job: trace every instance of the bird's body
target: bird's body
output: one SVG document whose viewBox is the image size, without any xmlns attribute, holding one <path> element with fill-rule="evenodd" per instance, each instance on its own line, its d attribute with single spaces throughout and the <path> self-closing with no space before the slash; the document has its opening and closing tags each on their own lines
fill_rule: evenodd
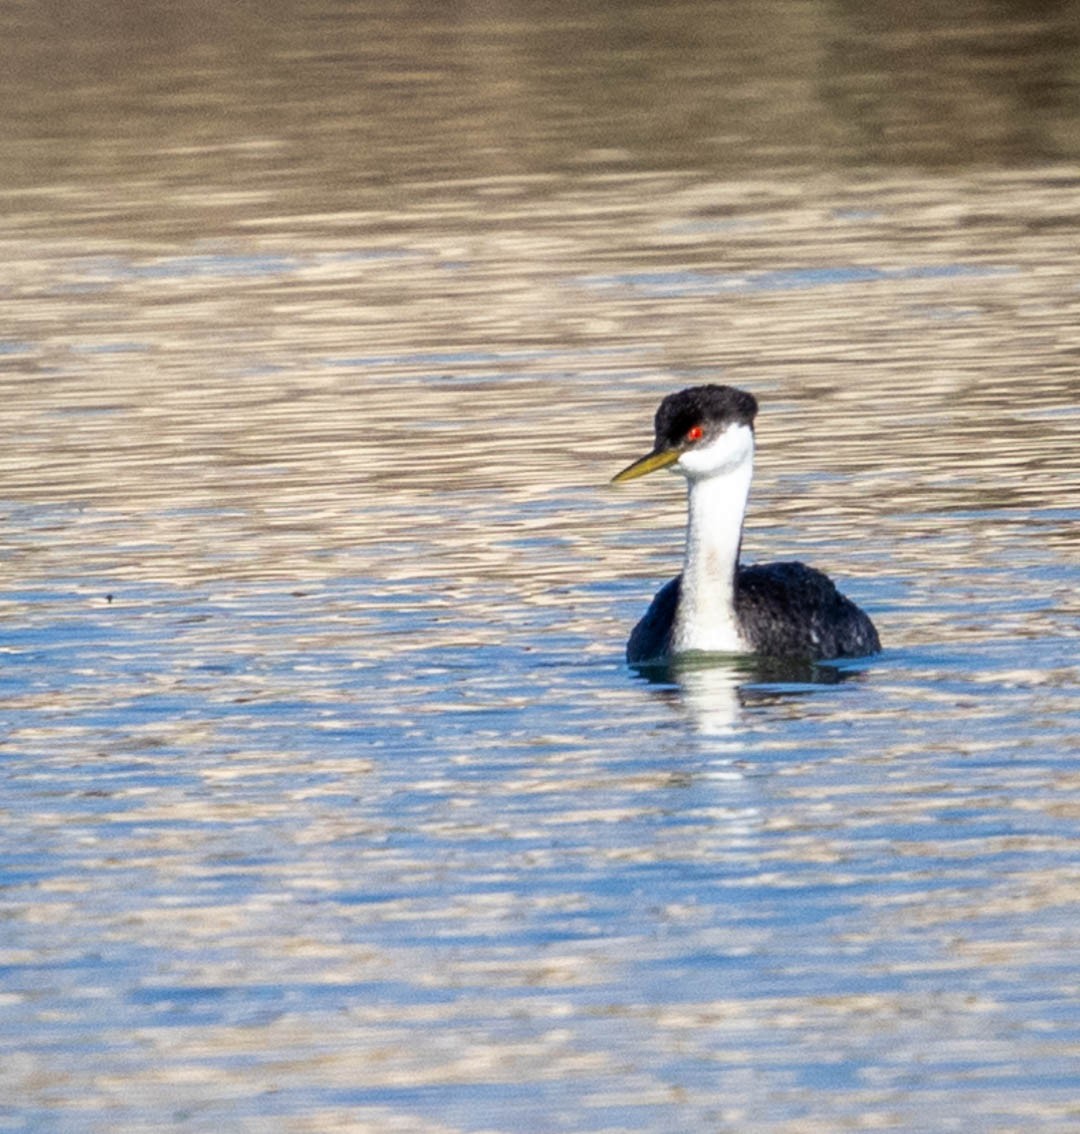
<svg viewBox="0 0 1080 1134">
<path fill-rule="evenodd" d="M 664 399 L 656 415 L 656 444 L 653 451 L 614 478 L 621 482 L 666 466 L 686 477 L 688 485 L 688 524 L 683 572 L 663 587 L 630 636 L 626 653 L 630 663 L 663 662 L 685 653 L 741 653 L 820 660 L 873 654 L 881 650 L 878 635 L 869 617 L 840 593 L 825 574 L 795 561 L 742 567 L 739 562 L 742 527 L 752 474 L 756 401 L 750 394 L 725 386 L 693 387 Z"/>
<path fill-rule="evenodd" d="M 735 629 L 737 637 L 718 647 L 694 647 L 710 652 L 748 652 L 764 656 L 820 659 L 866 656 L 880 651 L 880 642 L 871 620 L 836 588 L 828 576 L 799 562 L 779 562 L 738 567 L 734 591 Z M 681 574 L 663 586 L 631 634 L 627 648 L 627 660 L 634 664 L 669 659 L 679 652 L 675 630 L 682 580 Z"/>
</svg>

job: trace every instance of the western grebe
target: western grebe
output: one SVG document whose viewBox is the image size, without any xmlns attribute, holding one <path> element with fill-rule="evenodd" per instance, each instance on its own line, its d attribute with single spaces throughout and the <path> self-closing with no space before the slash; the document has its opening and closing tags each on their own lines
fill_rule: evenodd
<svg viewBox="0 0 1080 1134">
<path fill-rule="evenodd" d="M 752 476 L 756 399 L 749 393 L 729 386 L 707 385 L 687 389 L 664 398 L 655 415 L 655 449 L 614 476 L 613 483 L 621 483 L 665 467 L 685 477 L 688 485 L 688 519 L 683 572 L 659 590 L 650 607 L 631 633 L 626 652 L 629 663 L 661 662 L 686 652 L 752 653 L 773 657 L 795 657 L 819 660 L 874 654 L 881 649 L 878 635 L 869 617 L 838 591 L 827 575 L 796 561 L 741 567 L 739 557 L 743 522 Z"/>
</svg>

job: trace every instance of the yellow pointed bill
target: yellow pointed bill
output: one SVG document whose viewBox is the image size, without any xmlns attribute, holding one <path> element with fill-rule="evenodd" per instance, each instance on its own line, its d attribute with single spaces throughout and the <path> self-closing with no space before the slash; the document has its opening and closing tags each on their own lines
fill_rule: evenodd
<svg viewBox="0 0 1080 1134">
<path fill-rule="evenodd" d="M 646 475 L 654 471 L 667 467 L 676 462 L 681 454 L 679 449 L 672 448 L 652 452 L 634 462 L 613 477 L 611 483 L 618 484 Z"/>
</svg>

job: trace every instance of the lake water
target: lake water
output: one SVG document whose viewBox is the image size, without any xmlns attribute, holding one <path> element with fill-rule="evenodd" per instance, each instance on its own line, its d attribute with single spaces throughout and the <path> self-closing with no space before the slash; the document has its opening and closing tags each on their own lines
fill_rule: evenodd
<svg viewBox="0 0 1080 1134">
<path fill-rule="evenodd" d="M 228 6 L 181 4 L 8 5 L 0 14 L 0 391 L 6 443 L 0 453 L 0 1131 L 78 1134 L 159 1130 L 366 1134 L 602 1132 L 1073 1131 L 1080 1125 L 1080 1012 L 1077 1001 L 1080 750 L 1080 12 L 1075 5 L 563 4 L 274 3 Z M 622 662 L 628 629 L 680 561 L 684 500 L 678 481 L 660 476 L 613 490 L 608 478 L 649 446 L 654 405 L 670 390 L 706 380 L 743 385 L 762 402 L 745 559 L 802 558 L 828 571 L 874 618 L 886 647 L 879 659 L 797 673 L 718 663 L 650 684 Z"/>
</svg>

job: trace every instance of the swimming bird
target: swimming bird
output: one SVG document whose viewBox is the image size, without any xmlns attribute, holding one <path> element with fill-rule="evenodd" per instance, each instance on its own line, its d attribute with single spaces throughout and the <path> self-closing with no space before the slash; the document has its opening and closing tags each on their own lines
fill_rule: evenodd
<svg viewBox="0 0 1080 1134">
<path fill-rule="evenodd" d="M 757 402 L 751 393 L 725 385 L 702 385 L 665 396 L 655 415 L 655 444 L 653 450 L 614 476 L 616 485 L 664 468 L 683 476 L 688 485 L 688 517 L 683 572 L 662 587 L 628 639 L 627 660 L 632 664 L 663 662 L 685 653 L 750 653 L 763 656 L 819 660 L 875 654 L 882 647 L 871 618 L 838 591 L 826 574 L 796 561 L 744 566 L 739 561 L 743 523 L 752 476 Z"/>
</svg>

